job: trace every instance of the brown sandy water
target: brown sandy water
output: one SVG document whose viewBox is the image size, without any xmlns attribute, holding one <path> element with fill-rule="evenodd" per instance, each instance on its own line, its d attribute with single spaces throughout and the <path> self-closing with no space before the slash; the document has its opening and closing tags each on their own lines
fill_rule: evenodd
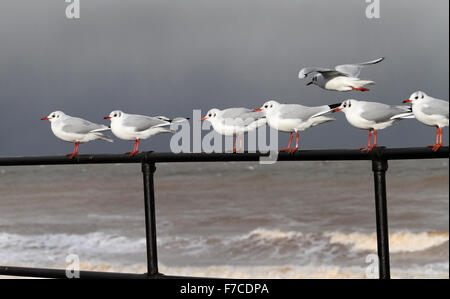
<svg viewBox="0 0 450 299">
<path fill-rule="evenodd" d="M 370 162 L 284 162 L 273 165 L 260 165 L 256 163 L 194 163 L 157 165 L 155 180 L 157 212 L 158 246 L 161 271 L 168 274 L 226 277 L 267 277 L 308 278 L 364 277 L 369 264 L 365 259 L 376 251 L 373 181 Z M 64 267 L 67 254 L 78 254 L 82 268 L 92 270 L 145 272 L 145 247 L 142 179 L 139 165 L 111 165 L 95 166 L 0 167 L 0 264 L 42 267 Z M 448 160 L 424 160 L 420 161 L 390 161 L 387 180 L 392 277 L 449 277 L 448 222 L 449 205 Z"/>
</svg>

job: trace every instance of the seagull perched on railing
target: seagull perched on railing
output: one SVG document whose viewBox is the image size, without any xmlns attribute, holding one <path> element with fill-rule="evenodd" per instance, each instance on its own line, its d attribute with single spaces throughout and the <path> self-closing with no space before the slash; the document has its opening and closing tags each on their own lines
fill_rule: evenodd
<svg viewBox="0 0 450 299">
<path fill-rule="evenodd" d="M 414 114 L 413 114 L 410 106 L 393 106 L 381 103 L 364 101 L 360 101 L 352 99 L 348 99 L 342 103 L 339 107 L 335 108 L 332 112 L 343 111 L 348 122 L 355 127 L 361 129 L 369 130 L 369 139 L 368 146 L 360 148 L 362 150 L 366 150 L 370 151 L 377 146 L 377 131 L 388 127 L 400 120 L 407 118 L 414 118 Z M 374 143 L 371 145 L 372 132 L 374 135 Z"/>
<path fill-rule="evenodd" d="M 51 124 L 51 129 L 55 136 L 65 141 L 75 143 L 75 147 L 72 154 L 67 154 L 71 159 L 78 155 L 78 148 L 80 143 L 84 143 L 98 139 L 104 140 L 110 142 L 114 141 L 100 132 L 110 130 L 110 128 L 104 125 L 91 122 L 83 119 L 70 116 L 61 111 L 56 111 L 51 113 L 46 117 L 41 118 L 41 120 L 49 120 Z"/>
<path fill-rule="evenodd" d="M 104 117 L 104 119 L 110 119 L 111 123 L 111 130 L 114 135 L 120 139 L 125 140 L 134 140 L 135 142 L 134 148 L 131 152 L 127 152 L 128 155 L 133 156 L 139 152 L 139 143 L 141 139 L 146 139 L 152 136 L 164 133 L 175 133 L 175 131 L 168 128 L 167 127 L 174 123 L 183 122 L 189 120 L 186 118 L 178 118 L 172 119 L 162 116 L 151 117 L 142 115 L 132 114 L 128 114 L 118 110 L 111 112 L 109 116 Z"/>
<path fill-rule="evenodd" d="M 384 56 L 375 60 L 354 64 L 345 64 L 336 66 L 335 69 L 331 69 L 319 67 L 306 67 L 300 70 L 298 77 L 301 79 L 306 78 L 310 73 L 315 72 L 319 73 L 312 77 L 312 80 L 306 86 L 313 84 L 327 90 L 342 91 L 349 91 L 353 90 L 364 91 L 370 91 L 364 86 L 368 85 L 374 85 L 375 81 L 361 79 L 358 77 L 362 69 L 366 66 L 378 63 L 384 60 Z"/>
<path fill-rule="evenodd" d="M 303 131 L 309 128 L 317 125 L 335 120 L 335 118 L 322 115 L 333 111 L 331 110 L 341 104 L 326 105 L 314 107 L 309 107 L 296 104 L 281 104 L 273 99 L 264 103 L 261 107 L 254 110 L 255 111 L 260 111 L 264 112 L 267 119 L 267 122 L 270 127 L 279 131 L 288 132 L 290 133 L 290 140 L 287 148 L 278 150 L 281 152 L 286 151 L 293 153 L 299 149 L 299 131 Z M 290 149 L 294 131 L 296 134 L 296 148 Z"/>
<path fill-rule="evenodd" d="M 442 100 L 430 97 L 425 93 L 421 91 L 417 91 L 412 94 L 409 99 L 402 101 L 405 103 L 412 103 L 412 110 L 417 120 L 424 124 L 429 126 L 433 126 L 437 128 L 436 139 L 436 144 L 428 147 L 433 147 L 433 151 L 437 151 L 442 145 L 442 141 L 443 127 L 449 126 L 449 102 Z"/>
<path fill-rule="evenodd" d="M 255 112 L 250 109 L 241 107 L 239 108 L 230 108 L 222 110 L 215 108 L 209 110 L 201 120 L 210 122 L 214 130 L 218 133 L 225 136 L 235 136 L 233 151 L 234 153 L 242 150 L 242 141 L 243 135 L 265 124 L 266 120 L 264 114 L 260 112 Z M 237 148 L 237 140 L 239 136 L 239 148 Z"/>
</svg>

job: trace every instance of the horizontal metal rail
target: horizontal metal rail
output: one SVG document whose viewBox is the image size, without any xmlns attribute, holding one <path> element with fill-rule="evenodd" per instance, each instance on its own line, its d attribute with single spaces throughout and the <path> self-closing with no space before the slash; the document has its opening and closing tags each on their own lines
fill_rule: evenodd
<svg viewBox="0 0 450 299">
<path fill-rule="evenodd" d="M 150 275 L 147 273 L 142 274 L 134 273 L 101 272 L 99 271 L 80 271 L 79 274 L 80 278 L 87 279 L 188 279 L 203 279 L 200 277 L 172 276 L 160 274 Z M 25 267 L 18 267 L 0 266 L 0 275 L 17 276 L 43 278 L 67 279 L 67 275 L 66 270 L 62 269 L 37 268 Z"/>
<path fill-rule="evenodd" d="M 144 161 L 156 163 L 167 162 L 219 162 L 242 161 L 258 161 L 262 158 L 267 158 L 269 153 L 254 152 L 234 153 L 173 153 L 143 152 L 131 157 L 125 154 L 108 154 L 80 155 L 71 160 L 65 156 L 8 157 L 0 157 L 0 166 L 62 165 L 69 164 L 101 164 L 124 163 L 141 163 Z M 379 147 L 369 152 L 355 149 L 313 150 L 303 150 L 291 154 L 283 152 L 278 154 L 277 161 L 335 161 L 383 159 L 387 160 L 422 159 L 445 158 L 449 158 L 449 147 L 443 147 L 434 153 L 430 148 L 418 147 L 420 148 L 389 148 Z"/>
<path fill-rule="evenodd" d="M 197 278 L 193 277 L 166 276 L 158 272 L 154 184 L 153 178 L 157 163 L 172 162 L 220 162 L 243 161 L 259 161 L 263 158 L 268 159 L 269 153 L 173 153 L 144 152 L 131 157 L 125 154 L 117 155 L 110 154 L 80 155 L 71 160 L 65 156 L 17 157 L 6 157 L 0 158 L 0 166 L 64 165 L 89 164 L 138 163 L 142 165 L 144 192 L 144 199 L 147 263 L 147 273 L 141 274 L 86 271 L 79 271 L 79 278 L 143 279 Z M 304 150 L 293 153 L 278 153 L 272 157 L 280 161 L 340 161 L 363 160 L 372 161 L 372 170 L 374 175 L 376 224 L 377 234 L 377 248 L 379 260 L 379 278 L 384 279 L 390 279 L 390 273 L 388 227 L 386 185 L 386 172 L 388 168 L 388 160 L 421 159 L 449 158 L 449 147 L 443 147 L 435 152 L 428 148 L 395 148 L 391 149 L 379 147 L 369 152 L 365 151 L 340 149 L 332 150 Z M 58 278 L 67 278 L 65 270 L 57 269 L 30 268 L 22 267 L 0 266 L 0 275 L 5 275 L 29 277 Z"/>
</svg>

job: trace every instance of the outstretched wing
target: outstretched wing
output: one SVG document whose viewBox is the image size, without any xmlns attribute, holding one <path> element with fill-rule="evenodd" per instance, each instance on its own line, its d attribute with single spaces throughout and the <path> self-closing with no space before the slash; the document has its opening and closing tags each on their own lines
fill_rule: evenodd
<svg viewBox="0 0 450 299">
<path fill-rule="evenodd" d="M 336 70 L 347 75 L 348 76 L 357 78 L 364 67 L 364 66 L 376 64 L 384 60 L 384 57 L 382 57 L 377 59 L 365 62 L 354 64 L 348 64 L 340 65 L 336 66 Z"/>
<path fill-rule="evenodd" d="M 316 72 L 320 73 L 326 77 L 330 77 L 340 75 L 346 75 L 336 70 L 318 67 L 306 67 L 302 69 L 301 69 L 298 75 L 299 78 L 301 79 L 305 78 L 311 73 Z"/>
<path fill-rule="evenodd" d="M 89 121 L 80 118 L 70 117 L 65 117 L 67 118 L 63 120 L 64 124 L 61 129 L 65 132 L 69 133 L 80 134 L 86 134 L 92 132 L 98 132 L 102 131 L 109 130 L 109 127 L 105 126 L 105 125 L 93 123 Z"/>
</svg>

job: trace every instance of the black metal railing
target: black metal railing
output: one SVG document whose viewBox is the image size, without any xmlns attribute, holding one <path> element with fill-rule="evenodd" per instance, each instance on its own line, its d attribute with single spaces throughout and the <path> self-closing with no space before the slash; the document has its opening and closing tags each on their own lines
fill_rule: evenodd
<svg viewBox="0 0 450 299">
<path fill-rule="evenodd" d="M 242 161 L 258 161 L 262 158 L 267 158 L 269 153 L 174 153 L 143 152 L 134 156 L 105 154 L 99 155 L 81 155 L 71 159 L 64 156 L 18 157 L 8 157 L 0 158 L 0 166 L 60 165 L 67 164 L 99 164 L 122 163 L 138 163 L 142 165 L 144 192 L 147 264 L 147 273 L 140 274 L 84 271 L 80 271 L 80 278 L 117 278 L 140 279 L 157 278 L 161 279 L 168 278 L 183 278 L 174 276 L 167 276 L 160 273 L 158 269 L 156 224 L 155 213 L 154 175 L 157 163 L 168 162 L 219 162 Z M 374 174 L 376 224 L 377 240 L 377 248 L 379 259 L 379 278 L 384 279 L 390 279 L 390 273 L 388 227 L 387 201 L 386 194 L 386 172 L 388 168 L 388 160 L 421 159 L 449 158 L 449 147 L 443 147 L 435 152 L 428 148 L 390 148 L 379 147 L 369 152 L 357 150 L 302 150 L 293 154 L 281 153 L 277 156 L 277 161 L 334 161 L 365 160 L 372 161 L 372 170 Z M 0 275 L 4 275 L 53 278 L 66 278 L 66 271 L 59 269 L 48 269 L 0 266 Z"/>
</svg>

